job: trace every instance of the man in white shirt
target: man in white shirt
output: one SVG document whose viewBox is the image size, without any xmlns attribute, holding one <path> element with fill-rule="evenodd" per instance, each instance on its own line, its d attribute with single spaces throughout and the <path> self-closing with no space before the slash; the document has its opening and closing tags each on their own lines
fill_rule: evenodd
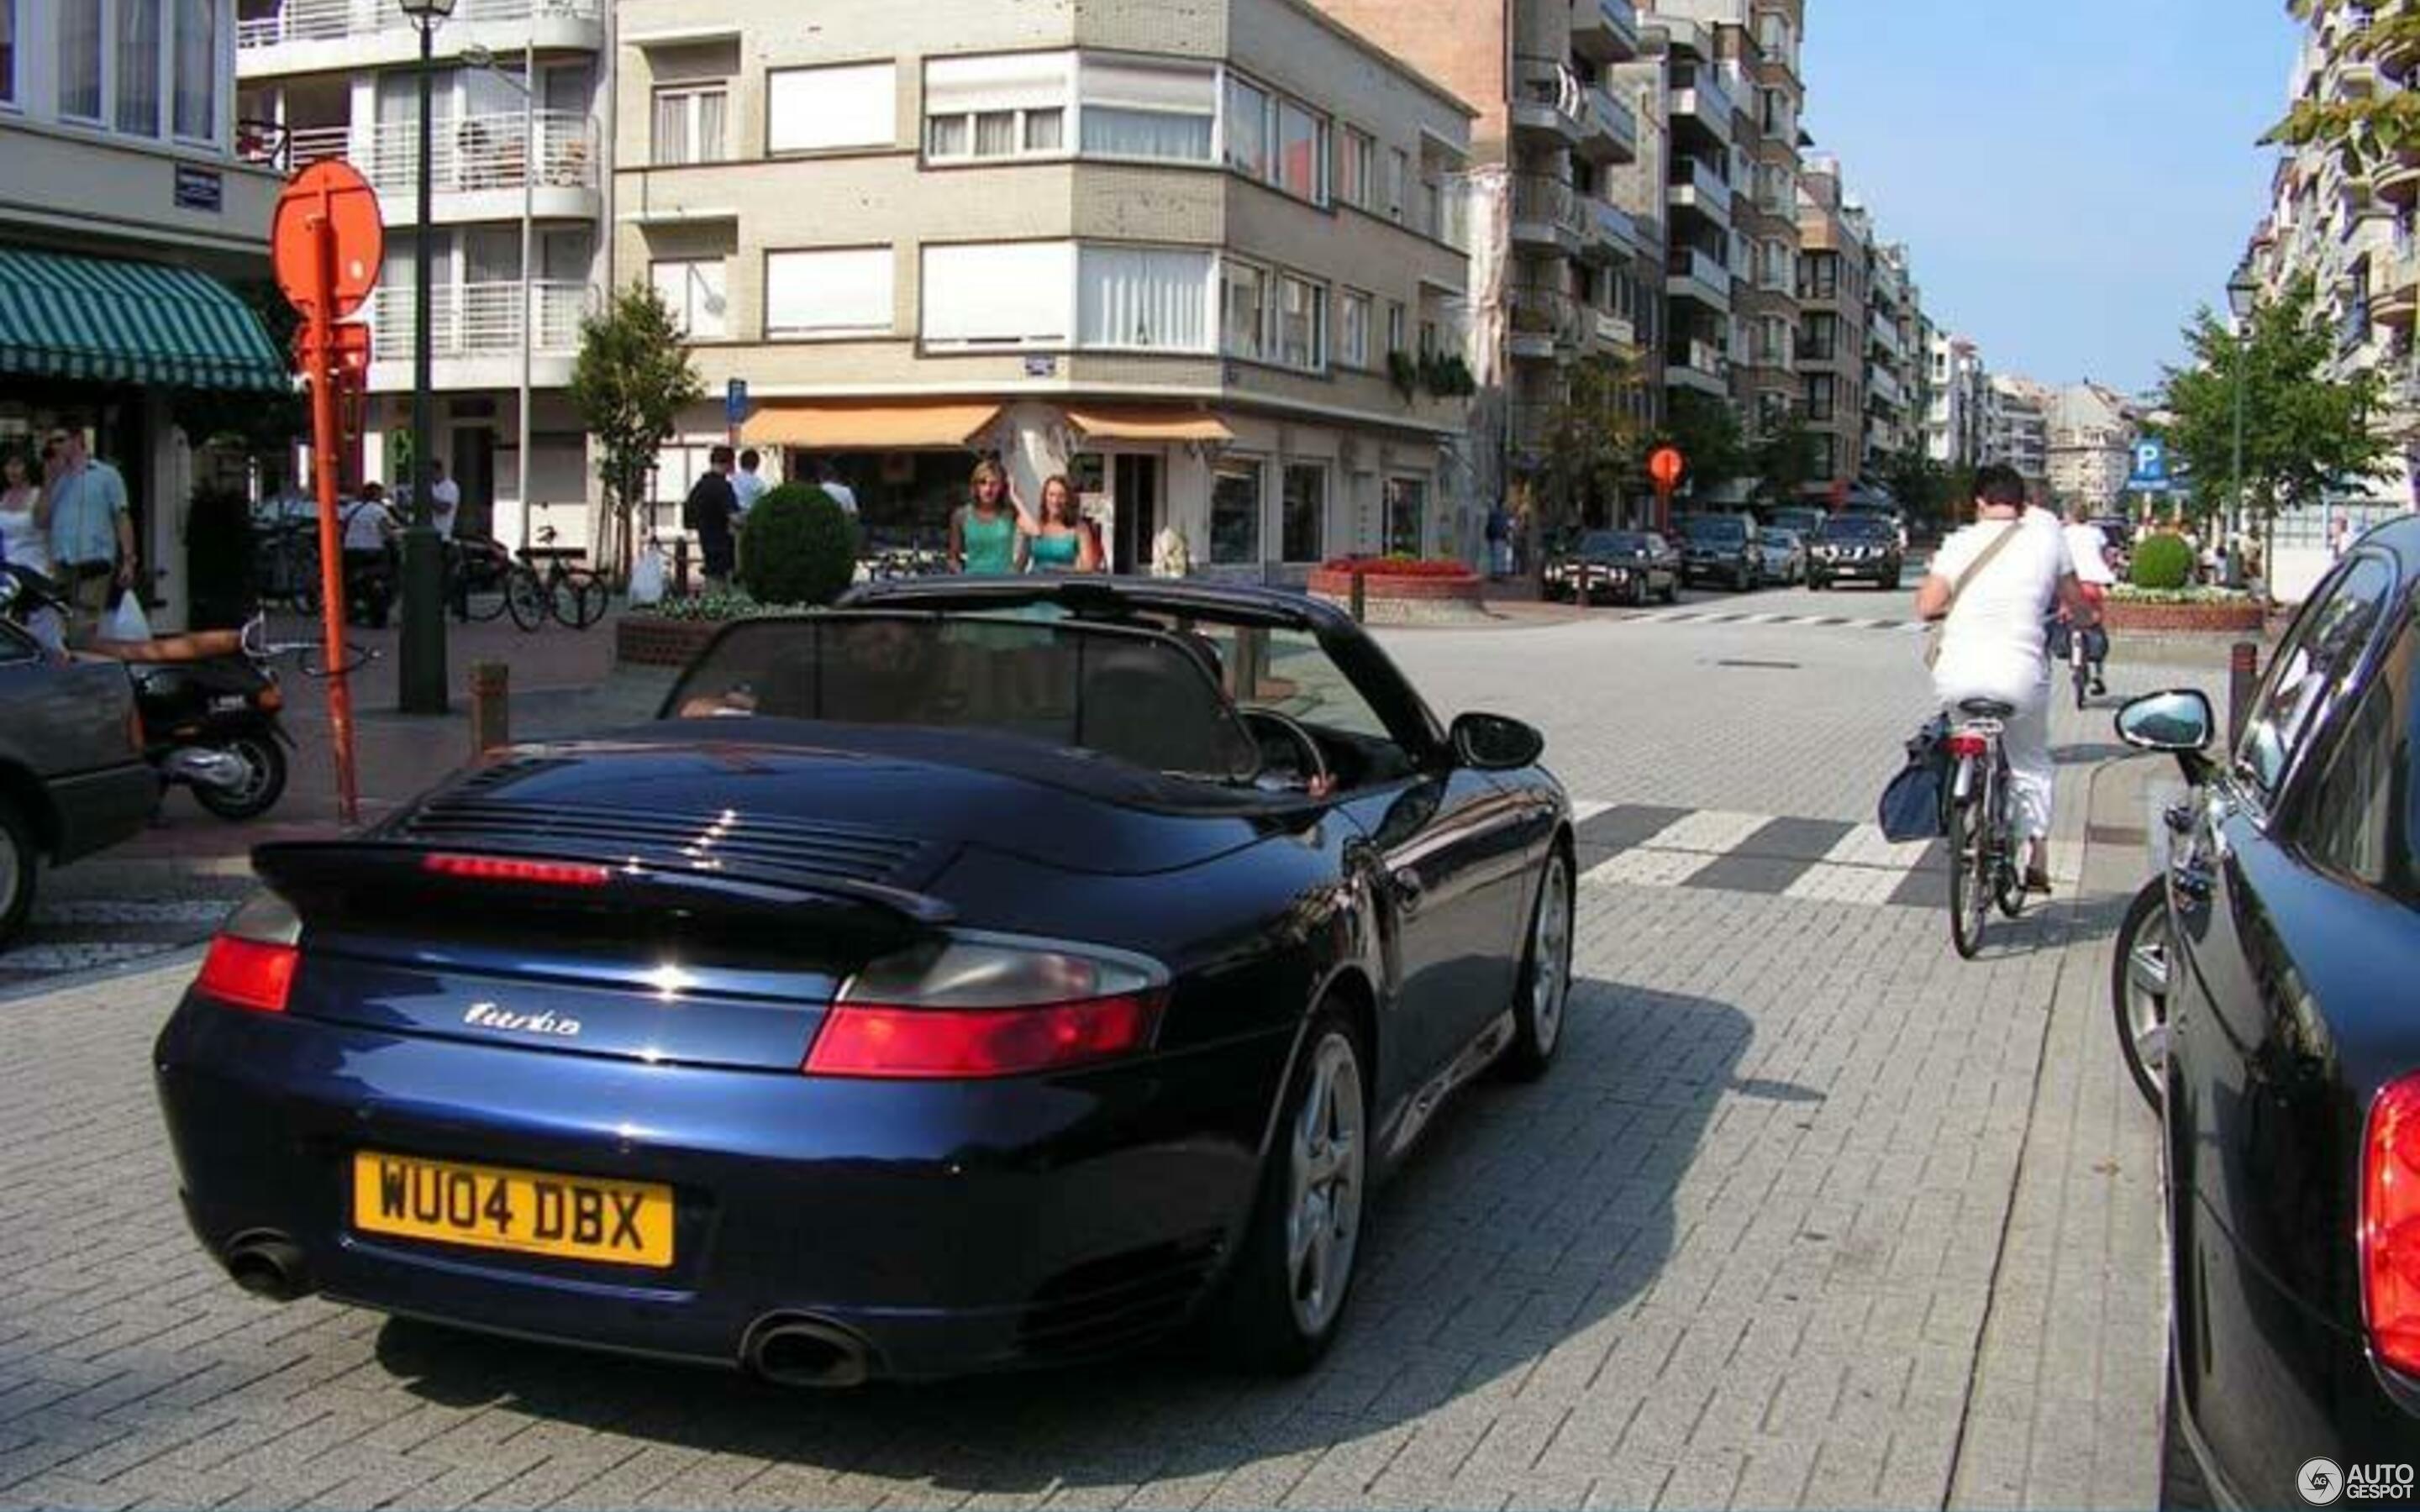
<svg viewBox="0 0 2420 1512">
<path fill-rule="evenodd" d="M 451 541 L 454 536 L 461 498 L 458 485 L 447 477 L 442 461 L 432 459 L 430 465 L 431 478 L 431 522 L 442 540 Z"/>
<path fill-rule="evenodd" d="M 769 486 L 760 474 L 761 454 L 756 449 L 751 448 L 741 452 L 738 458 L 738 470 L 730 479 L 736 501 L 735 520 L 743 519 L 749 509 L 769 489 Z"/>
<path fill-rule="evenodd" d="M 2076 625 L 2096 624 L 2097 615 L 2078 588 L 2065 538 L 2051 516 L 2027 509 L 2024 481 L 2011 468 L 1991 464 L 1977 472 L 1976 523 L 1953 532 L 1939 548 L 1916 596 L 1916 613 L 1925 620 L 1945 619 L 1938 659 L 1932 670 L 1935 694 L 1944 706 L 1954 709 L 1966 700 L 1989 700 L 2012 706 L 2001 736 L 2016 799 L 2018 829 L 2030 844 L 2024 881 L 2026 891 L 2049 891 L 2048 837 L 2052 827 L 2055 770 L 2048 744 L 2049 668 L 2043 625 L 2054 605 L 2063 606 Z"/>
<path fill-rule="evenodd" d="M 389 549 L 398 527 L 387 505 L 382 486 L 374 481 L 364 485 L 362 497 L 340 510 L 343 557 L 348 597 L 359 603 L 371 625 L 383 627 L 387 618 L 395 581 Z"/>
<path fill-rule="evenodd" d="M 859 504 L 852 489 L 841 480 L 833 465 L 827 459 L 818 459 L 815 465 L 815 476 L 819 486 L 852 517 L 859 514 Z"/>
<path fill-rule="evenodd" d="M 2090 521 L 2088 505 L 2079 500 L 2071 503 L 2064 532 L 2073 571 L 2082 595 L 2098 612 L 2117 579 L 2108 563 L 2108 543 L 2104 531 Z M 2106 632 L 2096 628 L 2085 632 L 2086 655 L 2090 664 L 2090 691 L 2097 696 L 2106 692 L 2102 674 L 2108 648 Z"/>
</svg>

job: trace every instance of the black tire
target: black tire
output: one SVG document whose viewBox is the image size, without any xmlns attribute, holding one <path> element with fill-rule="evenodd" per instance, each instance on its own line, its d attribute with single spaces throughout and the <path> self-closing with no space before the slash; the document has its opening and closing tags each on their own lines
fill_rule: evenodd
<svg viewBox="0 0 2420 1512">
<path fill-rule="evenodd" d="M 1680 594 L 1680 581 L 1676 577 L 1671 582 L 1668 583 L 1661 595 L 1664 603 L 1668 606 L 1678 605 Z"/>
<path fill-rule="evenodd" d="M 1901 573 L 1895 569 L 1878 585 L 1885 591 L 1894 592 L 1900 590 L 1901 583 Z"/>
<path fill-rule="evenodd" d="M 204 809 L 222 819 L 240 821 L 256 817 L 274 806 L 287 783 L 289 768 L 282 747 L 272 734 L 252 732 L 227 742 L 225 748 L 244 762 L 251 775 L 244 788 L 229 792 L 198 787 L 194 789 L 194 798 Z"/>
<path fill-rule="evenodd" d="M 1529 920 L 1524 957 L 1512 1001 L 1514 1034 L 1498 1064 L 1505 1075 L 1519 1081 L 1536 1080 L 1547 1071 L 1563 1038 L 1568 1010 L 1575 907 L 1572 863 L 1559 844 L 1552 852 L 1541 876 Z M 1543 1000 L 1538 988 L 1542 965 L 1558 975 Z M 1559 933 L 1554 926 L 1555 916 L 1559 915 Z"/>
<path fill-rule="evenodd" d="M 1367 1051 L 1346 1012 L 1331 1002 L 1315 1012 L 1288 1081 L 1249 1221 L 1215 1318 L 1216 1342 L 1235 1364 L 1259 1372 L 1296 1375 L 1318 1362 L 1339 1334 L 1349 1304 L 1370 1177 Z M 1307 1328 L 1296 1304 L 1296 1282 L 1289 1241 L 1295 1172 L 1295 1143 L 1318 1078 L 1313 1072 L 1341 1055 L 1352 1062 L 1359 1108 L 1350 1242 L 1334 1284 L 1342 1289 L 1320 1294 L 1325 1321 Z"/>
<path fill-rule="evenodd" d="M 535 571 L 524 564 L 517 564 L 507 574 L 504 591 L 506 608 L 515 625 L 525 632 L 535 632 L 545 624 L 550 612 L 550 595 L 545 585 Z"/>
<path fill-rule="evenodd" d="M 0 799 L 0 949 L 5 949 L 23 930 L 33 906 L 39 880 L 40 855 L 26 819 L 12 802 Z"/>
<path fill-rule="evenodd" d="M 2136 893 L 2123 917 L 2116 937 L 2111 978 L 2111 1003 L 2118 1039 L 2127 1070 L 2149 1105 L 2157 1113 L 2163 1104 L 2168 972 L 2173 969 L 2164 881 L 2156 876 Z"/>
<path fill-rule="evenodd" d="M 507 606 L 506 579 L 492 568 L 473 569 L 458 567 L 461 579 L 453 600 L 466 623 L 488 623 L 504 615 Z"/>
<path fill-rule="evenodd" d="M 1988 876 L 1990 864 L 1983 837 L 1974 829 L 1979 803 L 1972 800 L 1948 806 L 1949 902 L 1953 945 L 1961 957 L 1973 960 L 1979 948 L 1990 905 Z"/>
<path fill-rule="evenodd" d="M 591 573 L 574 573 L 566 576 L 556 584 L 551 598 L 551 611 L 558 622 L 577 630 L 585 630 L 602 618 L 608 604 L 608 594 L 602 579 Z"/>
<path fill-rule="evenodd" d="M 1810 575 L 1807 582 L 1810 592 L 1823 592 L 1828 587 L 1827 580 L 1820 575 Z"/>
</svg>

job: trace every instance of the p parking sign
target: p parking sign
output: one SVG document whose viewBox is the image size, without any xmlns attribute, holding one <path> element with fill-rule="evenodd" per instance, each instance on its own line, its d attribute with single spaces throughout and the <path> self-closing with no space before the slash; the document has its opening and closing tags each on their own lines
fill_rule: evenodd
<svg viewBox="0 0 2420 1512">
<path fill-rule="evenodd" d="M 2152 437 L 2136 440 L 2133 448 L 2133 470 L 2125 487 L 2133 491 L 2157 492 L 2168 490 L 2170 485 L 2164 440 Z"/>
</svg>

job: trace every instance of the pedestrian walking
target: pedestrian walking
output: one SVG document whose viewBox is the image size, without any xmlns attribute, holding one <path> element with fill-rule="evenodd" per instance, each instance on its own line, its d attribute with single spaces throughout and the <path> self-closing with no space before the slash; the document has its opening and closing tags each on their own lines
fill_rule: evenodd
<svg viewBox="0 0 2420 1512">
<path fill-rule="evenodd" d="M 89 637 L 120 591 L 133 588 L 136 575 L 135 542 L 125 482 L 116 466 L 89 455 L 81 428 L 64 425 L 49 434 L 50 459 L 57 471 L 49 486 L 51 554 L 74 609 L 73 634 Z"/>
<path fill-rule="evenodd" d="M 2335 515 L 2328 521 L 2326 541 L 2328 555 L 2332 561 L 2342 558 L 2350 543 L 2350 533 L 2348 521 L 2342 515 Z"/>
<path fill-rule="evenodd" d="M 769 484 L 760 475 L 761 453 L 753 447 L 741 452 L 738 456 L 738 471 L 730 479 L 735 498 L 735 518 L 743 522 L 749 510 L 769 488 Z"/>
<path fill-rule="evenodd" d="M 11 450 L 0 464 L 0 560 L 53 577 L 50 543 L 50 503 L 26 454 Z"/>
<path fill-rule="evenodd" d="M 1032 529 L 1009 496 L 1006 474 L 998 463 L 987 459 L 977 464 L 970 476 L 971 500 L 953 512 L 949 527 L 950 567 L 954 571 L 971 575 L 1007 575 L 1024 570 L 1028 532 Z"/>
<path fill-rule="evenodd" d="M 736 564 L 735 523 L 737 513 L 736 492 L 730 476 L 734 464 L 734 451 L 728 444 L 712 447 L 709 455 L 709 471 L 697 479 L 683 504 L 683 526 L 698 534 L 705 576 L 710 590 L 727 591 Z"/>
<path fill-rule="evenodd" d="M 1488 558 L 1488 570 L 1491 577 L 1499 579 L 1509 576 L 1512 571 L 1511 542 L 1511 516 L 1500 500 L 1491 507 L 1486 518 L 1484 531 Z"/>
<path fill-rule="evenodd" d="M 821 489 L 853 517 L 859 514 L 859 503 L 852 488 L 840 478 L 834 466 L 829 458 L 818 458 L 814 465 L 814 476 Z"/>
</svg>

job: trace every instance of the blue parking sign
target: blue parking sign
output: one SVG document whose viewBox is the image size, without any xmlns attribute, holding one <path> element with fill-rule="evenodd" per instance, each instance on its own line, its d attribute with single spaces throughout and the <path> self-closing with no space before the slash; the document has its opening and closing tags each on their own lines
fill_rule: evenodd
<svg viewBox="0 0 2420 1512">
<path fill-rule="evenodd" d="M 2147 438 L 2137 440 L 2133 447 L 2133 459 L 2132 474 L 2126 486 L 2128 489 L 2139 491 L 2164 491 L 2170 486 L 2164 440 Z"/>
</svg>

